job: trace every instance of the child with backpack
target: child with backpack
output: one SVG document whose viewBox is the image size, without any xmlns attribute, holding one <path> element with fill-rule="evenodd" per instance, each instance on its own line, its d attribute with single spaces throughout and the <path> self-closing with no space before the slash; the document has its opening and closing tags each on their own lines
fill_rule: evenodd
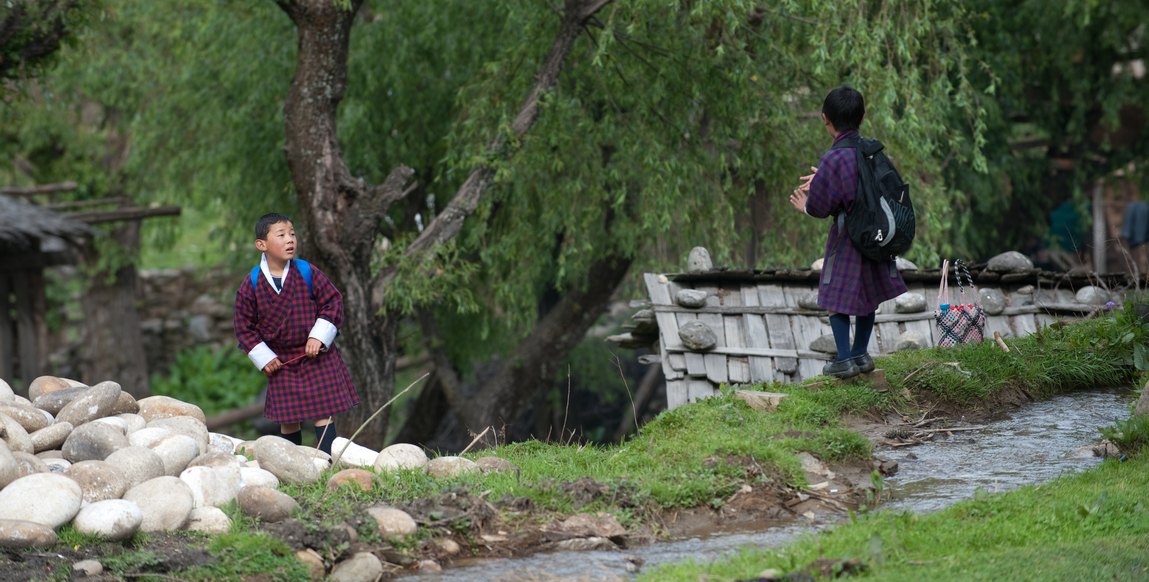
<svg viewBox="0 0 1149 582">
<path fill-rule="evenodd" d="M 264 416 L 280 425 L 281 436 L 296 445 L 302 444 L 301 422 L 313 420 L 318 447 L 329 455 L 336 435 L 332 417 L 359 404 L 349 372 L 333 342 L 343 321 L 342 295 L 324 274 L 301 259 L 295 258 L 296 238 L 292 221 L 282 214 L 270 213 L 260 218 L 255 225 L 256 248 L 262 252 L 261 262 L 241 284 L 236 295 L 233 324 L 239 347 L 268 378 Z"/>
<path fill-rule="evenodd" d="M 790 194 L 790 203 L 795 209 L 815 218 L 833 217 L 826 244 L 818 294 L 818 306 L 830 312 L 829 319 L 837 350 L 837 358 L 822 369 L 824 374 L 840 378 L 848 378 L 874 370 L 874 361 L 867 352 L 878 304 L 908 291 L 890 251 L 902 252 L 913 238 L 913 213 L 906 188 L 881 150 L 881 143 L 860 138 L 858 130 L 865 113 L 864 99 L 858 91 L 848 86 L 840 86 L 829 93 L 824 100 L 821 117 L 834 144 L 822 157 L 812 174 L 802 177 L 800 185 Z M 887 195 L 885 191 L 878 194 L 878 183 L 894 185 L 889 201 L 876 200 L 872 203 L 887 211 L 875 210 L 872 217 L 861 202 L 867 195 L 865 186 L 870 187 L 870 198 Z M 850 316 L 855 316 L 854 340 L 850 343 Z M 889 167 L 875 176 L 875 158 L 880 158 L 879 169 Z"/>
</svg>

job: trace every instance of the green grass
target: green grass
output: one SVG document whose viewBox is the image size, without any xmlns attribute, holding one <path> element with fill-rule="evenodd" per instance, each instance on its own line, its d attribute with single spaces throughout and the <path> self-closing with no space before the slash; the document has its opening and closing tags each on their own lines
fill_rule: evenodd
<svg viewBox="0 0 1149 582">
<path fill-rule="evenodd" d="M 1005 494 L 982 494 L 938 512 L 922 515 L 905 512 L 875 512 L 821 534 L 813 534 L 782 550 L 743 551 L 734 558 L 713 564 L 684 563 L 645 571 L 639 580 L 719 581 L 753 578 L 769 568 L 785 573 L 798 572 L 816 560 L 859 560 L 866 565 L 870 579 L 887 581 L 948 580 L 1149 580 L 1149 501 L 1149 454 L 1123 462 L 1108 460 L 1096 469 Z"/>
<path fill-rule="evenodd" d="M 618 501 L 662 508 L 714 505 L 734 492 L 742 483 L 778 479 L 789 485 L 804 486 L 805 478 L 795 454 L 804 450 L 826 460 L 864 459 L 869 457 L 870 444 L 864 437 L 842 428 L 840 417 L 843 412 L 882 405 L 889 398 L 858 384 L 847 384 L 814 391 L 802 386 L 775 386 L 791 393 L 774 414 L 753 410 L 726 389 L 718 396 L 661 414 L 620 446 L 597 446 L 530 441 L 508 444 L 493 450 L 466 455 L 473 458 L 493 454 L 511 461 L 520 469 L 517 474 L 468 475 L 446 480 L 432 478 L 418 471 L 383 474 L 384 486 L 374 493 L 351 491 L 329 492 L 322 483 L 284 488 L 326 519 L 342 519 L 359 504 L 374 502 L 404 503 L 444 492 L 466 489 L 496 500 L 506 496 L 531 498 L 535 506 L 547 511 L 568 512 L 575 510 L 580 500 L 561 486 L 585 477 L 607 486 L 612 493 L 594 502 L 585 509 L 618 510 Z"/>
</svg>

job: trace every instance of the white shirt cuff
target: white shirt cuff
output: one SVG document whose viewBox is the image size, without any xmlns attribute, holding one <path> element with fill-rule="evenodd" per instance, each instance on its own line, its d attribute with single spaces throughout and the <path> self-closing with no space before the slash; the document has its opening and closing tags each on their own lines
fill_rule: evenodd
<svg viewBox="0 0 1149 582">
<path fill-rule="evenodd" d="M 330 322 L 322 318 L 318 318 L 309 334 L 309 337 L 318 339 L 322 342 L 325 348 L 330 348 L 337 334 L 337 328 Z"/>
<path fill-rule="evenodd" d="M 278 356 L 265 342 L 261 342 L 251 350 L 248 354 L 249 359 L 253 362 L 258 369 L 263 370 L 267 364 Z"/>
</svg>

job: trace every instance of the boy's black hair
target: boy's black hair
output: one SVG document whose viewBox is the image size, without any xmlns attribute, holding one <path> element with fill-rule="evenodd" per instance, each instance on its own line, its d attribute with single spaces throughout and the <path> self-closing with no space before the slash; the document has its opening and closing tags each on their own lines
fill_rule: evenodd
<svg viewBox="0 0 1149 582">
<path fill-rule="evenodd" d="M 832 90 L 825 98 L 822 108 L 822 112 L 837 131 L 841 132 L 858 129 L 863 119 L 865 111 L 865 104 L 864 99 L 860 92 L 846 84 Z"/>
<path fill-rule="evenodd" d="M 268 213 L 259 218 L 255 225 L 255 230 L 256 240 L 265 240 L 272 225 L 281 222 L 292 222 L 291 218 L 285 215 L 278 213 Z"/>
</svg>

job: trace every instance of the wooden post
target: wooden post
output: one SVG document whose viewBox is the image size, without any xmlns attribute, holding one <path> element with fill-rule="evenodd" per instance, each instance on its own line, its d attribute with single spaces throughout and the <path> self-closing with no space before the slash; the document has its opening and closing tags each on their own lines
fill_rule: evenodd
<svg viewBox="0 0 1149 582">
<path fill-rule="evenodd" d="M 1106 224 L 1104 206 L 1103 183 L 1099 179 L 1094 186 L 1092 195 L 1093 247 L 1093 258 L 1094 272 L 1099 274 L 1108 272 L 1106 252 Z"/>
<path fill-rule="evenodd" d="M 28 269 L 15 272 L 14 281 L 15 303 L 18 351 L 20 376 L 25 386 L 41 374 L 41 356 L 39 350 L 41 341 L 38 337 L 39 327 L 37 323 L 37 319 L 42 323 L 42 315 L 38 318 L 35 310 L 37 304 L 34 300 L 35 282 Z"/>
<path fill-rule="evenodd" d="M 12 287 L 10 275 L 0 271 L 0 378 L 11 383 L 15 376 L 14 355 L 16 349 L 15 340 L 15 330 L 13 326 L 11 297 Z"/>
</svg>

